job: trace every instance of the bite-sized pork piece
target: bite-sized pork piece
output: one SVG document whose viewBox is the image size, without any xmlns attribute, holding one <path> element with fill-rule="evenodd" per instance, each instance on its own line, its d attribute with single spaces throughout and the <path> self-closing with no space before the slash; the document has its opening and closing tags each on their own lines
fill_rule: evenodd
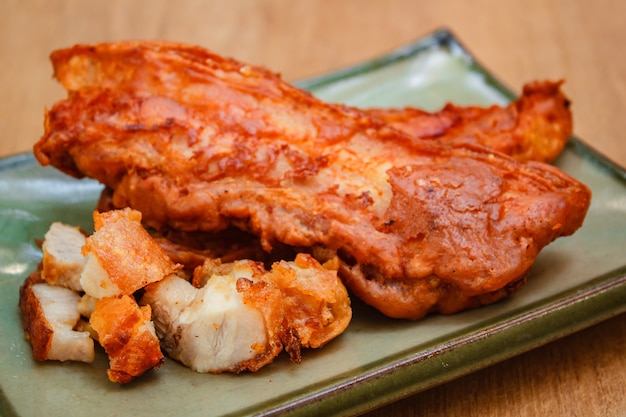
<svg viewBox="0 0 626 417">
<path fill-rule="evenodd" d="M 163 348 L 170 356 L 198 372 L 208 372 L 212 373 L 254 371 L 271 362 L 283 350 L 279 335 L 282 328 L 282 295 L 279 289 L 270 282 L 261 280 L 265 272 L 261 265 L 251 261 L 236 261 L 229 274 L 209 276 L 203 288 L 196 288 L 184 279 L 173 274 L 161 281 L 148 286 L 141 302 L 150 305 L 154 312 L 154 320 Z"/>
<path fill-rule="evenodd" d="M 334 269 L 323 267 L 310 255 L 298 254 L 293 262 L 280 261 L 273 264 L 268 276 L 281 290 L 283 294 L 283 308 L 289 334 L 297 341 L 297 345 L 308 348 L 319 348 L 343 332 L 349 323 L 352 316 L 349 297 L 347 291 L 338 278 L 336 269 L 337 265 L 333 265 Z"/>
<path fill-rule="evenodd" d="M 75 292 L 67 288 L 59 286 L 53 286 L 41 281 L 38 270 L 26 280 L 20 289 L 19 305 L 26 337 L 32 347 L 34 358 L 39 361 L 50 360 L 92 362 L 94 358 L 94 344 L 88 332 L 73 330 L 81 318 L 77 307 L 80 296 Z"/>
<path fill-rule="evenodd" d="M 258 235 L 267 252 L 278 244 L 307 248 L 320 247 L 335 253 L 351 273 L 341 277 L 357 295 L 390 317 L 417 319 L 432 311 L 453 312 L 496 300 L 523 281 L 540 250 L 556 238 L 572 234 L 581 226 L 591 199 L 589 189 L 554 166 L 536 162 L 521 163 L 489 147 L 472 141 L 416 138 L 363 110 L 321 102 L 310 94 L 286 84 L 274 73 L 213 54 L 197 47 L 157 42 L 125 42 L 72 47 L 52 53 L 56 76 L 70 93 L 46 113 L 45 133 L 33 150 L 43 165 L 51 164 L 70 175 L 93 177 L 113 190 L 112 202 L 115 207 L 130 207 L 141 212 L 145 223 L 153 229 L 216 232 L 233 225 Z"/>
<path fill-rule="evenodd" d="M 345 287 L 337 275 L 338 262 L 336 258 L 329 259 L 324 266 L 308 254 L 298 253 L 293 261 L 275 261 L 267 272 L 260 264 L 248 261 L 224 263 L 218 259 L 207 259 L 203 265 L 195 270 L 192 282 L 195 287 L 203 287 L 209 278 L 215 275 L 232 275 L 239 276 L 241 265 L 255 265 L 257 278 L 273 283 L 280 289 L 282 296 L 281 306 L 283 318 L 281 340 L 292 361 L 299 363 L 301 359 L 301 348 L 319 348 L 342 333 L 348 325 L 352 317 L 352 313 L 349 296 Z"/>
<path fill-rule="evenodd" d="M 95 232 L 87 238 L 82 252 L 88 259 L 80 279 L 81 285 L 86 293 L 96 298 L 110 297 L 121 295 L 130 295 L 149 283 L 157 281 L 172 273 L 176 272 L 179 268 L 163 251 L 159 245 L 153 240 L 141 224 L 141 213 L 127 209 L 102 213 L 94 212 L 94 224 Z"/>
<path fill-rule="evenodd" d="M 407 133 L 412 137 L 450 141 L 462 141 L 483 144 L 523 162 L 532 160 L 546 162 L 551 162 L 559 155 L 572 134 L 572 117 L 569 101 L 560 89 L 562 82 L 545 81 L 529 83 L 524 86 L 520 97 L 505 107 L 494 105 L 489 107 L 446 105 L 442 110 L 432 113 L 409 107 L 401 109 L 367 109 L 368 113 L 385 121 L 395 128 Z"/>
<path fill-rule="evenodd" d="M 80 277 L 86 263 L 86 259 L 82 253 L 82 248 L 85 243 L 85 235 L 81 232 L 79 228 L 71 226 L 58 222 L 53 222 L 44 237 L 42 248 L 43 253 L 42 268 L 42 278 L 51 285 L 61 286 L 66 287 L 75 291 L 82 291 L 82 287 L 80 283 Z"/>
<path fill-rule="evenodd" d="M 128 383 L 149 370 L 159 368 L 163 363 L 165 359 L 161 351 L 160 346 L 151 317 L 151 310 L 149 306 L 139 306 L 133 297 L 123 295 L 118 298 L 110 297 L 99 299 L 91 316 L 89 322 L 92 328 L 97 334 L 99 343 L 103 346 L 109 358 L 109 369 L 107 373 L 110 380 L 121 384 Z"/>
<path fill-rule="evenodd" d="M 213 373 L 255 371 L 274 360 L 284 347 L 294 362 L 301 362 L 301 348 L 319 348 L 342 333 L 348 325 L 352 316 L 348 294 L 334 270 L 326 269 L 309 255 L 299 254 L 293 262 L 276 262 L 268 272 L 261 263 L 248 260 L 242 260 L 226 263 L 210 259 L 195 270 L 192 283 L 175 275 L 148 286 L 141 302 L 149 305 L 153 308 L 156 328 L 164 349 L 168 354 L 196 371 Z"/>
</svg>

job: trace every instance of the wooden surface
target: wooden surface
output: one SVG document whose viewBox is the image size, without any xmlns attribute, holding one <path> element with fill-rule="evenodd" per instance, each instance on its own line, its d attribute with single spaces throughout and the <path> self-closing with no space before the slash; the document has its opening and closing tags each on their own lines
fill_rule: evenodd
<svg viewBox="0 0 626 417">
<path fill-rule="evenodd" d="M 525 82 L 537 79 L 566 79 L 565 91 L 573 101 L 575 133 L 622 165 L 626 165 L 626 23 L 626 1 L 608 0 L 431 1 L 369 0 L 253 1 L 176 1 L 154 0 L 139 1 L 31 0 L 2 0 L 0 19 L 0 157 L 30 150 L 42 132 L 43 109 L 65 94 L 52 79 L 47 57 L 51 50 L 77 43 L 126 39 L 165 39 L 199 44 L 221 54 L 279 71 L 289 81 L 343 67 L 381 54 L 441 27 L 451 28 L 480 59 L 507 84 L 517 89 Z M 626 316 L 622 315 L 533 351 L 371 412 L 370 416 L 462 415 L 467 416 L 626 416 Z"/>
</svg>

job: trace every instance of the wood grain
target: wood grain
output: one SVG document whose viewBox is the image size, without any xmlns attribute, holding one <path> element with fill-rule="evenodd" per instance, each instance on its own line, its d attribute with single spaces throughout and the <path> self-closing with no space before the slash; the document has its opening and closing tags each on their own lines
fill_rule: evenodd
<svg viewBox="0 0 626 417">
<path fill-rule="evenodd" d="M 28 151 L 41 134 L 43 109 L 65 94 L 52 79 L 47 56 L 53 49 L 80 43 L 126 39 L 163 39 L 199 44 L 221 54 L 266 67 L 283 74 L 286 79 L 294 80 L 336 69 L 384 53 L 440 27 L 449 27 L 505 84 L 518 89 L 525 82 L 537 79 L 566 79 L 565 90 L 572 100 L 576 134 L 621 165 L 626 165 L 626 118 L 622 117 L 626 106 L 626 55 L 623 51 L 626 40 L 626 2 L 619 0 L 512 0 L 508 1 L 418 0 L 235 0 L 225 1 L 187 0 L 95 1 L 75 0 L 4 0 L 0 21 L 0 92 L 0 157 Z M 542 415 L 593 416 L 617 416 L 626 415 L 626 315 L 620 316 L 515 358 L 371 412 L 370 416 L 458 415 L 469 416 L 535 416 Z"/>
</svg>

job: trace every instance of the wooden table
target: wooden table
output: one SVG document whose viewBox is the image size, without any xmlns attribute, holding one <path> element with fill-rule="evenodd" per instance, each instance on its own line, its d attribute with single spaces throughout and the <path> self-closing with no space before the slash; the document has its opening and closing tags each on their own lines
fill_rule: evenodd
<svg viewBox="0 0 626 417">
<path fill-rule="evenodd" d="M 0 157 L 29 150 L 42 132 L 42 110 L 64 94 L 52 79 L 47 56 L 52 49 L 77 43 L 126 39 L 165 39 L 199 44 L 222 54 L 281 72 L 287 80 L 295 80 L 377 56 L 443 26 L 452 29 L 488 67 L 510 86 L 520 87 L 524 82 L 537 79 L 566 79 L 565 91 L 573 101 L 575 133 L 622 166 L 626 165 L 626 57 L 623 46 L 626 42 L 626 2 L 619 0 L 526 0 L 493 2 L 485 0 L 463 1 L 378 0 L 262 1 L 169 1 L 165 0 L 88 2 L 83 0 L 4 0 L 0 21 Z M 499 364 L 371 412 L 369 416 L 457 415 L 470 416 L 616 416 L 626 414 L 626 315 L 621 315 L 568 337 Z"/>
</svg>

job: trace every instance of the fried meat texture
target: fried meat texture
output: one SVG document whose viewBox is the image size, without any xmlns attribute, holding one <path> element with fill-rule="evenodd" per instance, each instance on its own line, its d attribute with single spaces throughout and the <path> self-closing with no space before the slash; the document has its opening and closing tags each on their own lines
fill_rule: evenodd
<svg viewBox="0 0 626 417">
<path fill-rule="evenodd" d="M 64 287 L 51 285 L 41 280 L 40 271 L 36 271 L 28 278 L 20 288 L 19 306 L 22 313 L 22 321 L 25 331 L 25 335 L 32 347 L 34 358 L 39 361 L 49 360 L 93 362 L 94 357 L 94 344 L 88 332 L 74 329 L 80 321 L 80 316 L 77 305 L 80 297 L 75 291 Z"/>
<path fill-rule="evenodd" d="M 85 266 L 86 260 L 82 253 L 82 248 L 85 243 L 85 235 L 77 228 L 58 222 L 53 222 L 45 235 L 42 247 L 43 256 L 42 263 L 42 278 L 51 285 L 60 286 L 68 288 L 75 291 L 82 291 L 82 286 L 80 283 L 80 277 Z"/>
<path fill-rule="evenodd" d="M 572 118 L 569 101 L 560 89 L 562 82 L 538 81 L 524 85 L 521 96 L 515 101 L 504 107 L 494 105 L 486 108 L 475 106 L 463 107 L 448 103 L 442 110 L 432 113 L 415 108 L 391 109 L 368 109 L 369 115 L 379 118 L 388 123 L 395 128 L 417 138 L 469 142 L 483 144 L 523 162 L 531 160 L 545 162 L 551 162 L 559 155 L 572 134 Z"/>
<path fill-rule="evenodd" d="M 212 373 L 254 371 L 273 361 L 282 349 L 279 334 L 282 316 L 280 306 L 281 298 L 279 289 L 253 277 L 254 272 L 239 264 L 234 273 L 214 276 L 200 289 L 193 287 L 189 281 L 174 275 L 147 287 L 142 303 L 148 304 L 154 309 L 157 332 L 168 355 L 196 371 Z"/>
<path fill-rule="evenodd" d="M 132 294 L 149 284 L 159 281 L 179 270 L 181 266 L 174 263 L 150 236 L 141 224 L 141 213 L 128 208 L 103 213 L 94 212 L 94 233 L 86 239 L 82 252 L 87 260 L 80 280 L 87 296 L 95 298 L 95 304 L 89 316 L 89 323 L 97 335 L 98 340 L 109 356 L 109 369 L 107 373 L 111 381 L 126 384 L 151 369 L 158 369 L 165 360 L 151 318 L 151 310 L 149 306 L 139 306 Z"/>
<path fill-rule="evenodd" d="M 286 84 L 276 74 L 212 54 L 200 48 L 167 43 L 129 42 L 75 47 L 54 52 L 51 57 L 57 77 L 70 94 L 46 113 L 45 134 L 33 149 L 38 160 L 77 177 L 95 178 L 112 190 L 112 205 L 141 211 L 144 223 L 157 230 L 217 232 L 233 226 L 257 235 L 266 252 L 281 243 L 339 258 L 341 279 L 361 298 L 390 317 L 417 319 L 432 311 L 452 312 L 494 301 L 520 286 L 540 250 L 556 238 L 572 234 L 581 226 L 590 202 L 590 190 L 555 167 L 536 162 L 521 163 L 489 147 L 466 140 L 423 139 L 401 131 L 370 112 L 319 101 L 310 94 Z"/>
<path fill-rule="evenodd" d="M 87 237 L 77 228 L 56 222 L 51 225 L 42 242 L 43 257 L 40 268 L 29 277 L 21 287 L 19 304 L 26 336 L 32 347 L 35 360 L 69 360 L 92 362 L 94 355 L 94 338 L 104 347 L 110 359 L 109 379 L 114 382 L 125 384 L 152 368 L 158 368 L 164 360 L 150 317 L 150 308 L 138 306 L 132 294 L 147 284 L 161 279 L 179 269 L 140 225 L 141 213 L 129 209 L 94 214 L 95 233 Z"/>
<path fill-rule="evenodd" d="M 157 332 L 167 353 L 195 371 L 212 373 L 256 371 L 273 360 L 284 348 L 295 363 L 301 362 L 301 348 L 319 348 L 343 332 L 348 325 L 352 316 L 348 294 L 335 271 L 327 269 L 308 255 L 299 253 L 293 262 L 278 261 L 268 272 L 261 263 L 248 260 L 241 260 L 225 263 L 215 259 L 208 259 L 195 270 L 192 282 L 173 275 L 157 283 L 147 286 L 141 301 L 153 308 Z"/>
<path fill-rule="evenodd" d="M 283 342 L 292 359 L 298 362 L 300 348 L 319 348 L 343 332 L 350 322 L 352 315 L 349 296 L 346 289 L 337 276 L 335 259 L 332 259 L 322 266 L 312 257 L 306 254 L 298 253 L 293 261 L 280 261 L 274 262 L 267 276 L 281 291 L 283 296 L 282 307 L 284 314 L 284 329 Z"/>
<path fill-rule="evenodd" d="M 256 371 L 268 364 L 284 349 L 295 363 L 301 362 L 301 348 L 319 348 L 342 333 L 353 317 L 347 290 L 337 275 L 337 261 L 334 257 L 323 266 L 308 254 L 297 254 L 293 262 L 277 261 L 268 272 L 263 263 L 250 260 L 228 262 L 212 257 L 216 248 L 198 252 L 186 268 L 190 274 L 169 259 L 163 247 L 171 247 L 174 243 L 160 244 L 141 227 L 141 213 L 127 208 L 94 213 L 95 233 L 86 237 L 75 228 L 61 223 L 52 223 L 43 243 L 45 261 L 29 276 L 21 287 L 19 304 L 26 338 L 30 343 L 36 360 L 55 360 L 94 361 L 94 339 L 104 348 L 109 358 L 108 376 L 111 381 L 125 385 L 149 370 L 159 368 L 165 360 L 160 346 L 173 358 L 199 372 L 231 372 Z M 82 283 L 87 291 L 67 288 L 69 282 Z M 190 246 L 192 235 L 182 234 L 182 238 Z M 188 245 L 175 251 L 194 251 Z M 47 283 L 43 276 L 48 276 L 54 283 Z M 134 298 L 141 297 L 141 304 Z"/>
<path fill-rule="evenodd" d="M 151 310 L 149 306 L 139 306 L 133 297 L 126 295 L 118 297 L 105 297 L 97 300 L 94 310 L 90 318 L 90 324 L 97 334 L 99 342 L 105 350 L 109 358 L 109 369 L 107 373 L 110 380 L 121 384 L 127 384 L 151 369 L 157 369 L 164 363 L 165 359 L 161 351 L 160 344 L 151 317 Z"/>
<path fill-rule="evenodd" d="M 81 285 L 86 293 L 96 298 L 130 295 L 148 284 L 162 279 L 166 276 L 180 269 L 180 265 L 174 263 L 154 240 L 150 236 L 141 224 L 141 213 L 127 208 L 122 210 L 109 211 L 104 213 L 94 212 L 94 224 L 95 232 L 86 239 L 82 252 L 87 258 L 85 266 L 80 279 Z"/>
</svg>

